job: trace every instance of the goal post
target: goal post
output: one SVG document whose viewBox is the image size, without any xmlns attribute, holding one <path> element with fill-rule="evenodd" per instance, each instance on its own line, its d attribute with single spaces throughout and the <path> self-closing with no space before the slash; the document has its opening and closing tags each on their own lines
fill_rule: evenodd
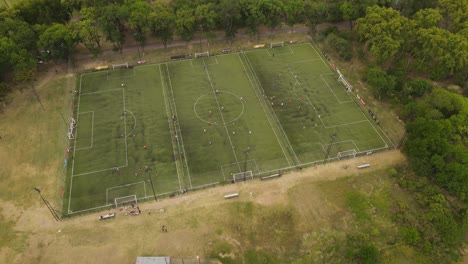
<svg viewBox="0 0 468 264">
<path fill-rule="evenodd" d="M 205 51 L 207 52 L 195 53 L 194 52 L 194 57 L 196 58 L 205 57 L 209 57 L 210 55 L 209 51 Z"/>
<path fill-rule="evenodd" d="M 352 85 L 347 81 L 343 75 L 339 70 L 340 69 L 336 69 L 339 76 L 338 78 L 338 82 L 341 82 L 345 87 L 348 92 L 352 90 Z"/>
<path fill-rule="evenodd" d="M 356 155 L 358 152 L 354 149 L 350 150 L 348 150 L 340 152 L 339 151 L 337 156 L 339 160 L 347 158 L 351 158 L 352 156 L 352 158 L 356 157 Z"/>
<path fill-rule="evenodd" d="M 116 208 L 121 207 L 132 204 L 136 204 L 138 200 L 136 196 L 137 195 L 128 195 L 130 196 L 118 197 L 114 199 L 115 206 Z"/>
<path fill-rule="evenodd" d="M 280 47 L 284 47 L 284 41 L 280 42 L 274 42 L 270 43 L 270 48 Z"/>
<path fill-rule="evenodd" d="M 118 69 L 125 68 L 129 68 L 128 63 L 127 61 L 126 63 L 118 64 L 112 64 L 112 66 L 113 70 Z"/>
<path fill-rule="evenodd" d="M 243 181 L 249 179 L 253 179 L 253 172 L 251 170 L 247 171 L 238 173 L 234 173 L 233 176 L 233 180 L 234 182 Z"/>
</svg>

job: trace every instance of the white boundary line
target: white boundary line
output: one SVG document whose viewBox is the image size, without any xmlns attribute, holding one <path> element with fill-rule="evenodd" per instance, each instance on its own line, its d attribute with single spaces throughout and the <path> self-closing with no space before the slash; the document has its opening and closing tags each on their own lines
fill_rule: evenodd
<svg viewBox="0 0 468 264">
<path fill-rule="evenodd" d="M 175 149 L 174 144 L 175 135 L 172 129 L 170 117 L 170 113 L 168 108 L 168 104 L 167 100 L 169 100 L 166 95 L 164 82 L 163 81 L 163 76 L 161 68 L 161 64 L 159 65 L 159 69 L 160 75 L 162 88 L 164 99 L 165 106 L 166 110 L 166 113 L 168 121 L 168 126 L 170 131 L 171 137 L 171 143 L 173 150 L 174 156 L 175 158 L 177 154 Z M 174 161 L 176 169 L 178 179 L 179 183 L 179 189 L 182 189 L 181 181 L 180 177 L 180 173 L 178 163 L 177 161 Z"/>
<path fill-rule="evenodd" d="M 312 60 L 307 60 L 292 62 L 286 63 L 289 64 L 296 64 L 310 62 L 316 61 L 321 59 L 310 59 Z M 285 64 L 281 63 L 279 64 L 283 65 Z M 333 74 L 332 72 L 331 74 Z"/>
<path fill-rule="evenodd" d="M 295 54 L 294 51 L 289 47 L 291 46 L 285 46 L 286 47 L 290 49 L 288 50 L 292 51 L 288 53 L 274 54 L 277 56 L 286 55 L 290 55 Z M 272 55 L 269 51 L 269 49 L 273 49 L 271 48 L 267 49 L 264 49 L 268 52 L 269 56 L 273 56 Z M 284 45 L 283 47 L 284 48 Z"/>
<path fill-rule="evenodd" d="M 188 177 L 190 186 L 190 188 L 193 188 L 191 180 L 190 172 L 186 155 L 185 148 L 183 141 L 182 132 L 180 129 L 179 119 L 177 111 L 172 84 L 169 68 L 167 64 L 168 63 L 165 64 L 168 76 L 169 84 L 169 86 L 171 90 L 172 98 L 174 106 L 174 110 L 176 117 L 176 121 L 178 125 L 180 132 L 180 139 L 182 146 L 182 151 L 184 155 L 184 159 L 181 158 L 181 164 L 185 159 L 185 165 L 187 172 Z M 177 127 L 176 130 L 175 132 L 177 132 Z M 178 142 L 178 138 L 176 141 Z"/>
<path fill-rule="evenodd" d="M 138 184 L 143 183 L 145 195 L 146 198 L 146 185 L 145 181 L 141 181 L 139 182 L 132 183 L 116 186 L 108 188 L 106 188 L 106 204 L 109 200 L 108 195 L 108 191 L 114 189 L 125 187 Z M 138 200 L 138 198 L 135 193 L 135 198 L 136 196 Z M 122 197 L 116 197 L 119 198 L 124 198 Z"/>
<path fill-rule="evenodd" d="M 252 89 L 253 89 L 259 103 L 261 107 L 264 112 L 266 118 L 269 123 L 272 130 L 282 151 L 289 166 L 291 166 L 291 164 L 284 149 L 272 124 L 270 118 L 266 112 L 265 107 L 260 99 L 258 93 L 257 95 L 257 90 L 256 90 L 252 80 L 249 75 L 245 66 L 240 56 L 240 53 L 237 53 L 239 60 L 240 61 L 249 80 L 251 84 Z M 245 53 L 244 56 L 246 56 Z"/>
<path fill-rule="evenodd" d="M 94 111 L 89 111 L 80 113 L 77 114 L 78 116 L 82 114 L 92 113 L 92 118 L 91 123 L 92 121 L 91 136 L 91 145 L 89 147 L 85 147 L 79 148 L 76 150 L 81 150 L 86 149 L 93 148 L 93 142 L 94 126 Z"/>
<path fill-rule="evenodd" d="M 126 100 L 125 95 L 125 91 L 126 90 L 122 89 L 123 101 L 124 119 L 124 135 L 127 135 L 126 117 L 126 106 L 125 102 Z M 126 165 L 124 166 L 128 166 L 128 150 L 127 137 L 124 138 L 125 143 L 126 157 L 125 155 L 126 161 Z"/>
<path fill-rule="evenodd" d="M 220 104 L 217 97 L 216 91 L 211 80 L 207 67 L 207 66 L 203 60 L 203 62 L 205 67 L 204 68 L 205 71 L 209 82 L 213 92 L 213 95 L 217 104 L 219 113 L 220 113 L 228 138 L 232 148 L 233 153 L 237 163 L 239 163 L 237 155 L 235 151 L 235 148 L 232 142 L 223 114 L 221 108 Z M 242 170 L 239 164 L 239 171 L 243 171 Z"/>
<path fill-rule="evenodd" d="M 349 139 L 351 140 L 345 140 L 337 142 L 333 142 L 331 145 L 333 146 L 340 143 L 351 141 L 355 147 L 355 148 L 359 154 L 360 150 L 359 149 L 354 141 L 355 140 Z M 324 147 L 327 146 L 327 147 L 331 144 L 324 144 L 326 145 L 318 143 L 316 144 L 320 144 L 322 147 L 322 148 L 326 154 L 326 151 Z"/>
<path fill-rule="evenodd" d="M 335 97 L 337 101 L 341 104 L 352 102 L 352 100 L 344 101 L 343 102 L 337 97 L 335 93 L 332 89 L 328 83 L 323 77 L 323 75 L 331 75 L 329 74 L 320 74 L 321 79 L 325 82 L 326 85 L 330 90 Z"/>
</svg>

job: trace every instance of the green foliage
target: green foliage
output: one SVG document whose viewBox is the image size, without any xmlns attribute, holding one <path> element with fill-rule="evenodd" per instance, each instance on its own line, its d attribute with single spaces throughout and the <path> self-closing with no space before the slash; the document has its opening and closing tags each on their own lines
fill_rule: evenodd
<svg viewBox="0 0 468 264">
<path fill-rule="evenodd" d="M 426 93 L 431 91 L 432 90 L 432 86 L 430 82 L 426 80 L 422 79 L 415 79 L 405 83 L 403 87 L 402 94 L 403 97 L 420 97 L 424 95 Z"/>
<path fill-rule="evenodd" d="M 388 170 L 388 172 L 391 177 L 395 177 L 398 176 L 398 171 L 394 168 L 392 168 Z"/>
<path fill-rule="evenodd" d="M 417 246 L 421 241 L 421 236 L 419 232 L 416 228 L 412 227 L 403 227 L 401 231 L 402 231 L 402 234 L 405 241 L 408 245 Z"/>
<path fill-rule="evenodd" d="M 250 263 L 254 264 L 259 263 L 267 263 L 271 264 L 280 263 L 284 263 L 278 259 L 275 255 L 266 253 L 266 252 L 261 251 L 249 250 L 244 254 L 244 257 L 245 263 Z"/>
<path fill-rule="evenodd" d="M 218 13 L 221 24 L 225 32 L 225 36 L 228 40 L 232 40 L 236 35 L 238 29 L 240 25 L 241 14 L 241 7 L 239 1 L 225 0 L 221 0 L 218 6 Z"/>
<path fill-rule="evenodd" d="M 331 47 L 338 53 L 339 57 L 343 59 L 344 60 L 349 61 L 352 57 L 352 47 L 350 42 L 343 38 L 333 33 L 331 33 L 327 35 L 326 39 L 326 43 Z"/>
<path fill-rule="evenodd" d="M 414 21 L 416 26 L 422 28 L 427 28 L 436 27 L 438 24 L 442 19 L 442 15 L 441 15 L 439 10 L 437 9 L 422 9 L 417 12 L 413 17 L 413 21 Z"/>
<path fill-rule="evenodd" d="M 166 49 L 168 42 L 172 40 L 175 32 L 175 16 L 169 8 L 163 6 L 159 6 L 155 10 L 155 12 L 151 13 L 149 20 L 150 25 L 150 29 L 156 37 L 161 40 Z"/>
<path fill-rule="evenodd" d="M 64 3 L 66 1 L 56 0 L 31 0 L 29 1 L 21 1 L 17 3 L 14 7 L 19 17 L 20 17 L 30 25 L 41 24 L 66 23 L 70 19 L 72 10 L 68 5 Z"/>
<path fill-rule="evenodd" d="M 366 82 L 370 85 L 372 90 L 374 94 L 379 100 L 385 97 L 388 97 L 392 95 L 396 85 L 396 80 L 394 76 L 389 75 L 383 70 L 377 67 L 370 67 L 367 71 L 365 77 Z"/>
<path fill-rule="evenodd" d="M 76 26 L 78 33 L 79 38 L 81 42 L 90 52 L 94 56 L 92 57 L 96 57 L 103 52 L 102 51 L 100 43 L 101 39 L 100 33 L 97 22 L 97 16 L 96 9 L 92 7 L 86 8 L 81 9 L 81 13 L 82 19 L 76 22 Z"/>
<path fill-rule="evenodd" d="M 130 28 L 134 31 L 133 35 L 135 40 L 141 46 L 143 50 L 146 42 L 146 33 L 150 31 L 150 23 L 149 19 L 151 12 L 151 5 L 146 2 L 141 2 L 137 1 L 128 6 L 130 14 L 128 18 L 128 24 Z"/>
<path fill-rule="evenodd" d="M 100 9 L 98 22 L 105 37 L 107 41 L 111 42 L 113 46 L 113 50 L 116 51 L 122 52 L 122 49 L 125 42 L 125 25 L 130 15 L 126 6 L 120 6 L 116 4 L 110 4 Z"/>
<path fill-rule="evenodd" d="M 195 18 L 194 11 L 193 9 L 185 8 L 185 7 L 178 10 L 177 10 L 175 23 L 176 27 L 176 31 L 179 36 L 185 41 L 190 41 L 193 37 L 196 28 L 195 27 Z"/>
<path fill-rule="evenodd" d="M 376 58 L 379 63 L 383 63 L 388 61 L 394 59 L 397 54 L 403 50 L 405 39 L 410 33 L 410 23 L 408 19 L 400 15 L 400 13 L 392 8 L 386 8 L 375 6 L 367 8 L 366 16 L 357 20 L 357 32 L 366 43 L 372 55 Z"/>
<path fill-rule="evenodd" d="M 371 264 L 372 263 L 377 263 L 379 260 L 380 253 L 374 244 L 370 240 L 369 236 L 362 233 L 348 235 L 346 241 L 346 255 L 349 260 L 354 262 L 361 263 Z"/>
<path fill-rule="evenodd" d="M 71 56 L 75 47 L 79 44 L 79 37 L 75 28 L 71 25 L 65 25 L 56 23 L 47 28 L 41 35 L 39 38 L 38 45 L 42 50 L 48 50 L 48 53 L 51 59 L 55 61 L 64 60 L 68 60 Z"/>
</svg>

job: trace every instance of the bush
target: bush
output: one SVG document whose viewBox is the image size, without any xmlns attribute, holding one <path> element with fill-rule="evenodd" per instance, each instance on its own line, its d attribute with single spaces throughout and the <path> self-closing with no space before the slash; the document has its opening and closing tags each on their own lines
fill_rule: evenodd
<svg viewBox="0 0 468 264">
<path fill-rule="evenodd" d="M 352 57 L 352 53 L 351 49 L 352 49 L 350 42 L 334 33 L 330 33 L 326 38 L 326 43 L 337 52 L 338 56 L 344 60 L 349 61 Z"/>
</svg>

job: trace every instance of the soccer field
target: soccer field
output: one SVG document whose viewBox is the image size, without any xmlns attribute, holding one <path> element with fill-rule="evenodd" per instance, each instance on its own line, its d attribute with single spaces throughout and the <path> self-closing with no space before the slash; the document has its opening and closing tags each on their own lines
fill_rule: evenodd
<svg viewBox="0 0 468 264">
<path fill-rule="evenodd" d="M 354 155 L 387 148 L 390 142 L 377 126 L 356 104 L 352 93 L 347 92 L 327 65 L 310 44 L 297 45 L 237 53 L 91 73 L 81 75 L 75 112 L 76 128 L 68 165 L 68 170 L 63 207 L 68 215 L 113 206 L 116 198 L 135 196 L 138 200 L 153 199 L 153 190 L 157 196 L 167 196 L 181 191 L 207 187 L 213 185 L 256 176 L 274 174 L 283 169 L 305 166 L 341 156 Z"/>
</svg>

